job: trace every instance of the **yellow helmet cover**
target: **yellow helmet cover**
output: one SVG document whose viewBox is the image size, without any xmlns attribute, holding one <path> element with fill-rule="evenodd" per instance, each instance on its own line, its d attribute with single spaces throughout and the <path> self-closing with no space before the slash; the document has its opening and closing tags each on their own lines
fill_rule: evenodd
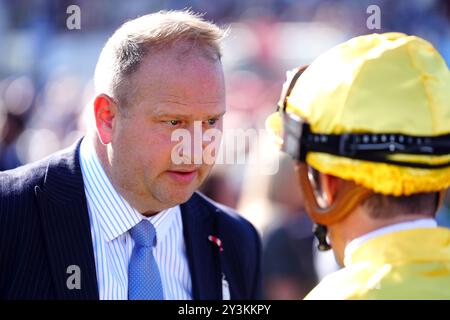
<svg viewBox="0 0 450 320">
<path fill-rule="evenodd" d="M 412 136 L 433 137 L 450 134 L 450 73 L 444 60 L 429 42 L 415 36 L 410 36 L 400 33 L 386 33 L 360 36 L 334 47 L 317 58 L 300 76 L 286 99 L 286 113 L 298 116 L 309 124 L 312 133 L 337 135 L 342 134 L 399 134 Z M 378 193 L 397 196 L 425 192 L 439 191 L 450 186 L 450 166 L 435 168 L 417 168 L 355 159 L 319 152 L 307 152 L 306 162 L 319 171 L 352 181 Z M 435 165 L 449 163 L 450 154 L 424 155 L 395 153 L 388 156 L 393 160 Z M 281 144 L 282 140 L 283 121 L 282 112 L 278 112 L 267 118 L 266 127 L 277 136 Z"/>
</svg>

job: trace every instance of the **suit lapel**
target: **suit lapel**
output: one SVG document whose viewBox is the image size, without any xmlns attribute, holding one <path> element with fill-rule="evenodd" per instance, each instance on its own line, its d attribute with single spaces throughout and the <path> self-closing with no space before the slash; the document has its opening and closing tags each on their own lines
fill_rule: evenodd
<svg viewBox="0 0 450 320">
<path fill-rule="evenodd" d="M 79 155 L 80 139 L 75 147 L 65 150 L 54 156 L 50 160 L 45 179 L 43 184 L 35 188 L 43 231 L 46 242 L 46 247 L 57 299 L 98 299 L 98 292 L 90 225 L 85 196 L 81 170 L 79 162 Z M 79 289 L 75 286 L 79 284 Z"/>
<path fill-rule="evenodd" d="M 216 235 L 214 215 L 201 205 L 198 195 L 194 193 L 190 200 L 180 206 L 182 215 L 184 235 L 190 270 L 192 279 L 193 293 L 194 300 L 217 300 L 222 298 L 221 270 L 218 247 L 207 239 L 211 235 Z"/>
</svg>

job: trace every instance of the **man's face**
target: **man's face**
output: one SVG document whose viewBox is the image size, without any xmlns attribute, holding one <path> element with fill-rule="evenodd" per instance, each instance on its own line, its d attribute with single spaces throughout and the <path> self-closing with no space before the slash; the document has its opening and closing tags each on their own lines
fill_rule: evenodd
<svg viewBox="0 0 450 320">
<path fill-rule="evenodd" d="M 187 201 L 209 174 L 213 165 L 201 164 L 174 164 L 171 158 L 172 151 L 177 142 L 171 140 L 172 132 L 177 129 L 187 129 L 194 138 L 194 121 L 202 121 L 202 131 L 212 128 L 222 130 L 222 117 L 225 111 L 225 88 L 222 67 L 220 61 L 213 61 L 205 57 L 194 48 L 183 54 L 175 47 L 145 57 L 138 70 L 130 77 L 128 85 L 128 101 L 126 106 L 119 106 L 123 109 L 113 119 L 111 142 L 108 152 L 113 182 L 141 212 L 156 212 Z"/>
</svg>

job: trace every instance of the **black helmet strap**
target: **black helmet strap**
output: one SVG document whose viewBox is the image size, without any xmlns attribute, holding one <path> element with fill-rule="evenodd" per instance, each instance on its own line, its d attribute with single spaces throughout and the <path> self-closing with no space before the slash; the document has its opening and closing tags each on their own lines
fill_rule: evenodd
<svg viewBox="0 0 450 320">
<path fill-rule="evenodd" d="M 391 156 L 395 154 L 418 155 L 427 156 L 446 155 L 450 154 L 450 134 L 433 137 L 419 136 L 413 136 L 393 133 L 377 134 L 316 134 L 311 132 L 309 124 L 300 120 L 293 118 L 286 114 L 285 119 L 284 134 L 284 138 L 286 146 L 282 148 L 298 161 L 305 161 L 307 152 L 320 152 L 353 159 L 392 164 L 400 166 L 431 169 L 442 168 L 450 166 L 450 160 L 443 163 L 434 164 L 419 162 L 393 160 Z"/>
</svg>

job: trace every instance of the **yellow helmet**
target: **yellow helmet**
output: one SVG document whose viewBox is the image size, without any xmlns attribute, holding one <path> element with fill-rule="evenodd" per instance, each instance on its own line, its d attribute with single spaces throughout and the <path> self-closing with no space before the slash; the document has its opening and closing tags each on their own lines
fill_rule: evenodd
<svg viewBox="0 0 450 320">
<path fill-rule="evenodd" d="M 320 56 L 305 70 L 294 69 L 285 85 L 277 112 L 269 117 L 266 122 L 267 129 L 275 134 L 283 149 L 298 160 L 305 161 L 318 171 L 352 181 L 377 193 L 398 196 L 443 190 L 450 186 L 450 73 L 444 60 L 430 43 L 421 38 L 400 33 L 361 35 L 335 47 Z"/>
</svg>

